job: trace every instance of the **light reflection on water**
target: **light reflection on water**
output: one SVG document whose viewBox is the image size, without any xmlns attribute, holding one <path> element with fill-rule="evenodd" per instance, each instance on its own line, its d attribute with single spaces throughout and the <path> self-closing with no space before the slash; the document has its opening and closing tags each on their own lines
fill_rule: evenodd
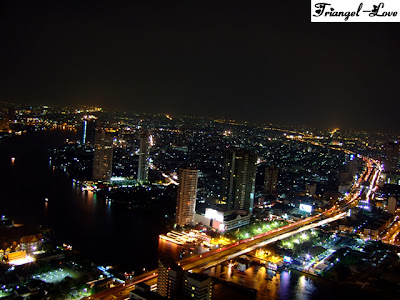
<svg viewBox="0 0 400 300">
<path fill-rule="evenodd" d="M 283 271 L 280 275 L 280 286 L 279 293 L 282 298 L 287 299 L 289 298 L 290 292 L 290 272 L 286 271 Z"/>
<path fill-rule="evenodd" d="M 99 264 L 108 264 L 120 267 L 127 270 L 141 270 L 144 266 L 148 269 L 157 267 L 157 252 L 158 236 L 163 229 L 163 225 L 156 216 L 132 210 L 128 210 L 125 206 L 107 203 L 102 197 L 81 191 L 79 185 L 75 184 L 67 174 L 57 171 L 50 163 L 48 150 L 63 144 L 66 138 L 75 139 L 75 134 L 67 134 L 63 132 L 39 132 L 16 137 L 0 144 L 0 188 L 2 193 L 0 197 L 0 209 L 18 223 L 23 223 L 26 229 L 33 231 L 43 225 L 52 229 L 52 238 L 60 242 L 70 244 L 85 257 L 89 258 Z M 16 157 L 15 166 L 10 165 L 10 157 Z M 44 204 L 46 198 L 50 200 Z"/>
<path fill-rule="evenodd" d="M 179 256 L 179 252 L 180 248 L 177 244 L 172 243 L 159 238 L 158 245 L 158 250 L 159 256 L 167 256 L 177 260 Z"/>
<path fill-rule="evenodd" d="M 300 275 L 291 271 L 285 271 L 278 273 L 267 269 L 263 266 L 253 266 L 245 271 L 245 274 L 241 274 L 227 264 L 226 266 L 217 266 L 205 272 L 210 275 L 233 282 L 237 284 L 246 286 L 257 290 L 257 295 L 256 299 L 291 299 L 302 300 L 317 299 L 315 293 L 317 289 L 312 279 L 304 275 Z"/>
<path fill-rule="evenodd" d="M 298 280 L 296 287 L 296 299 L 303 300 L 308 300 L 315 293 L 316 289 L 316 288 L 313 283 L 312 280 L 304 275 L 302 275 Z"/>
<path fill-rule="evenodd" d="M 375 295 L 356 287 L 352 287 L 336 282 L 323 279 L 318 277 L 306 275 L 297 271 L 284 271 L 277 273 L 267 269 L 263 266 L 253 266 L 247 269 L 244 274 L 240 274 L 235 268 L 229 267 L 228 263 L 223 266 L 219 265 L 206 271 L 207 274 L 250 288 L 257 289 L 256 300 L 266 299 L 271 300 L 317 300 L 322 299 L 327 300 L 336 299 L 388 299 Z"/>
</svg>

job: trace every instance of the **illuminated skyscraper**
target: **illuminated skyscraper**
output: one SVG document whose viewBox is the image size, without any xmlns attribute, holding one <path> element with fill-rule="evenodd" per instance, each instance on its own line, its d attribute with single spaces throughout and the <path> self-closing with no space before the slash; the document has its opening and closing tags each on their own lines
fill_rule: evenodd
<svg viewBox="0 0 400 300">
<path fill-rule="evenodd" d="M 9 110 L 6 108 L 0 108 L 0 132 L 8 132 L 10 128 L 9 125 Z"/>
<path fill-rule="evenodd" d="M 384 147 L 386 158 L 384 161 L 384 168 L 385 172 L 395 173 L 397 169 L 397 165 L 399 161 L 399 146 L 400 144 L 397 142 L 393 142 L 386 144 Z"/>
<path fill-rule="evenodd" d="M 346 164 L 346 173 L 348 173 L 349 174 L 348 181 L 353 181 L 355 174 L 356 176 L 357 170 L 357 161 L 353 159 L 354 160 L 349 160 Z"/>
<path fill-rule="evenodd" d="M 179 176 L 179 182 L 177 199 L 176 218 L 176 224 L 180 226 L 189 225 L 194 225 L 194 220 L 196 201 L 197 190 L 198 176 L 198 170 L 191 167 L 185 168 L 180 168 L 178 178 Z"/>
<path fill-rule="evenodd" d="M 89 119 L 83 119 L 82 124 L 82 144 L 85 144 L 94 145 L 95 141 L 96 125 L 96 119 L 91 119 L 87 118 Z"/>
<path fill-rule="evenodd" d="M 139 157 L 138 170 L 138 174 L 137 178 L 139 182 L 144 182 L 148 181 L 149 163 L 150 142 L 150 138 L 148 133 L 142 133 L 140 137 L 140 144 Z"/>
<path fill-rule="evenodd" d="M 158 261 L 158 268 L 157 289 L 157 293 L 162 296 L 166 298 L 175 299 L 180 294 L 181 290 L 181 286 L 183 274 L 182 268 L 177 265 L 172 259 L 166 258 L 160 258 Z"/>
<path fill-rule="evenodd" d="M 254 203 L 256 169 L 257 155 L 246 150 L 236 149 L 231 149 L 224 152 L 224 167 L 222 176 L 221 195 L 222 200 L 225 204 L 226 210 L 230 211 L 231 210 L 248 213 L 252 214 Z"/>
<path fill-rule="evenodd" d="M 395 197 L 389 197 L 387 207 L 387 212 L 394 215 L 396 214 L 397 205 L 397 201 Z"/>
<path fill-rule="evenodd" d="M 97 129 L 95 135 L 94 155 L 93 164 L 93 180 L 108 181 L 111 179 L 112 171 L 113 149 L 113 136 L 101 129 Z"/>
<path fill-rule="evenodd" d="M 342 169 L 339 174 L 339 183 L 342 184 L 351 183 L 355 178 L 356 173 L 357 175 L 357 170 L 358 164 L 357 159 L 354 154 L 352 154 L 346 157 L 346 163 L 344 167 Z"/>
<path fill-rule="evenodd" d="M 269 194 L 275 194 L 277 193 L 277 189 L 278 179 L 279 169 L 276 167 L 272 166 L 268 166 L 265 170 L 264 185 L 264 193 Z"/>
<path fill-rule="evenodd" d="M 86 143 L 87 133 L 88 122 L 87 120 L 83 120 L 82 123 L 82 144 L 85 144 Z"/>
</svg>

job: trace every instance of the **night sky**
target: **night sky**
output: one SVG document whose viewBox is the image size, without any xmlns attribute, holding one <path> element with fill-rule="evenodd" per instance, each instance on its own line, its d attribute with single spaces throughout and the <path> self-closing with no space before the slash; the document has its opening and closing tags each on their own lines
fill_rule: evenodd
<svg viewBox="0 0 400 300">
<path fill-rule="evenodd" d="M 399 129 L 400 48 L 400 23 L 310 23 L 310 1 L 276 1 L 280 5 L 261 0 L 255 3 L 229 1 L 224 4 L 206 4 L 202 1 L 185 1 L 185 5 L 170 1 L 134 1 L 130 6 L 118 5 L 113 2 L 82 4 L 74 2 L 39 4 L 34 1 L 24 3 L 20 1 L 0 1 L 0 99 L 23 103 L 64 104 L 87 104 L 138 112 L 157 112 L 231 118 L 253 121 L 278 122 L 305 122 L 315 126 L 385 130 Z"/>
</svg>

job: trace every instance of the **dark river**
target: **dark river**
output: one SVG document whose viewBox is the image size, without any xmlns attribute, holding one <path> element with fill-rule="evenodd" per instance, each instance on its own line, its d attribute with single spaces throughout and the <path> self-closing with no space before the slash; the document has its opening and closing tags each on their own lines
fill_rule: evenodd
<svg viewBox="0 0 400 300">
<path fill-rule="evenodd" d="M 54 172 L 49 162 L 48 149 L 61 145 L 67 138 L 76 139 L 77 133 L 65 131 L 51 131 L 47 132 L 28 133 L 22 136 L 17 136 L 0 143 L 0 212 L 7 215 L 17 223 L 22 223 L 25 227 L 36 228 L 40 225 L 49 226 L 54 230 L 54 236 L 56 240 L 70 244 L 86 257 L 99 264 L 110 264 L 127 270 L 157 268 L 157 255 L 158 235 L 163 229 L 151 214 L 136 213 L 124 206 L 116 205 L 107 205 L 104 200 L 98 198 L 91 193 L 85 194 L 73 183 L 71 178 L 59 171 Z M 11 157 L 15 157 L 15 164 L 11 164 Z M 44 201 L 48 197 L 48 204 Z"/>
</svg>

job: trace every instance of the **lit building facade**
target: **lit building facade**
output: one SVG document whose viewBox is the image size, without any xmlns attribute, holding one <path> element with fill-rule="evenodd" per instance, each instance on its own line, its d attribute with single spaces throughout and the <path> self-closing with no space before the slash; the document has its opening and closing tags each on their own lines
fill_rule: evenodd
<svg viewBox="0 0 400 300">
<path fill-rule="evenodd" d="M 149 165 L 150 140 L 150 136 L 146 133 L 142 133 L 140 137 L 140 144 L 139 157 L 138 170 L 138 174 L 137 178 L 139 182 L 144 182 L 148 181 Z"/>
<path fill-rule="evenodd" d="M 94 145 L 95 141 L 96 125 L 96 119 L 92 118 L 84 118 L 82 122 L 82 144 L 85 144 Z"/>
<path fill-rule="evenodd" d="M 41 234 L 36 234 L 38 235 L 23 236 L 20 240 L 21 250 L 26 252 L 27 253 L 31 253 L 42 249 L 42 245 L 43 237 Z"/>
<path fill-rule="evenodd" d="M 198 178 L 198 170 L 189 166 L 188 168 L 180 168 L 178 177 L 179 181 L 176 212 L 176 224 L 180 226 L 190 225 L 194 225 L 194 220 L 196 201 Z"/>
<path fill-rule="evenodd" d="M 227 212 L 218 211 L 214 209 L 210 208 L 206 208 L 205 214 L 201 214 L 197 213 L 195 215 L 195 223 L 201 223 L 205 226 L 216 229 L 221 232 L 227 231 L 244 226 L 250 224 L 250 214 L 245 215 L 241 215 L 231 211 Z"/>
<path fill-rule="evenodd" d="M 350 174 L 348 179 L 351 183 L 354 179 L 354 177 L 357 173 L 357 161 L 355 160 L 353 154 L 348 162 L 347 160 L 346 167 L 346 173 Z"/>
<path fill-rule="evenodd" d="M 397 207 L 397 201 L 395 197 L 389 197 L 387 207 L 387 212 L 393 215 L 397 214 L 396 213 Z"/>
<path fill-rule="evenodd" d="M 9 112 L 7 108 L 0 108 L 0 132 L 8 132 L 10 128 L 9 125 Z"/>
<path fill-rule="evenodd" d="M 212 299 L 212 281 L 210 277 L 204 274 L 192 273 L 186 273 L 184 283 L 184 296 L 186 299 L 203 300 L 208 300 Z"/>
<path fill-rule="evenodd" d="M 224 152 L 224 167 L 222 176 L 221 195 L 222 202 L 228 211 L 232 210 L 244 213 L 252 213 L 254 205 L 255 182 L 256 174 L 256 166 L 257 158 L 256 154 L 246 150 L 236 149 L 231 149 Z"/>
<path fill-rule="evenodd" d="M 389 143 L 384 146 L 386 158 L 384 161 L 384 168 L 385 172 L 395 173 L 397 169 L 397 165 L 399 161 L 399 146 L 400 144 L 396 142 L 391 142 L 393 143 Z"/>
<path fill-rule="evenodd" d="M 93 180 L 104 181 L 110 181 L 112 173 L 113 148 L 113 136 L 103 130 L 97 129 L 95 136 L 94 154 L 93 165 Z"/>
<path fill-rule="evenodd" d="M 160 258 L 158 261 L 158 268 L 157 289 L 157 293 L 165 298 L 175 299 L 181 292 L 181 285 L 183 276 L 183 272 L 182 268 L 175 263 L 172 259 L 166 258 Z"/>
<path fill-rule="evenodd" d="M 265 170 L 264 185 L 264 193 L 269 194 L 276 194 L 277 192 L 278 177 L 279 173 L 279 169 L 276 167 L 272 166 L 268 166 Z"/>
<path fill-rule="evenodd" d="M 305 187 L 306 194 L 310 196 L 314 196 L 316 194 L 316 190 L 317 184 L 315 183 L 311 184 L 306 184 Z"/>
</svg>

